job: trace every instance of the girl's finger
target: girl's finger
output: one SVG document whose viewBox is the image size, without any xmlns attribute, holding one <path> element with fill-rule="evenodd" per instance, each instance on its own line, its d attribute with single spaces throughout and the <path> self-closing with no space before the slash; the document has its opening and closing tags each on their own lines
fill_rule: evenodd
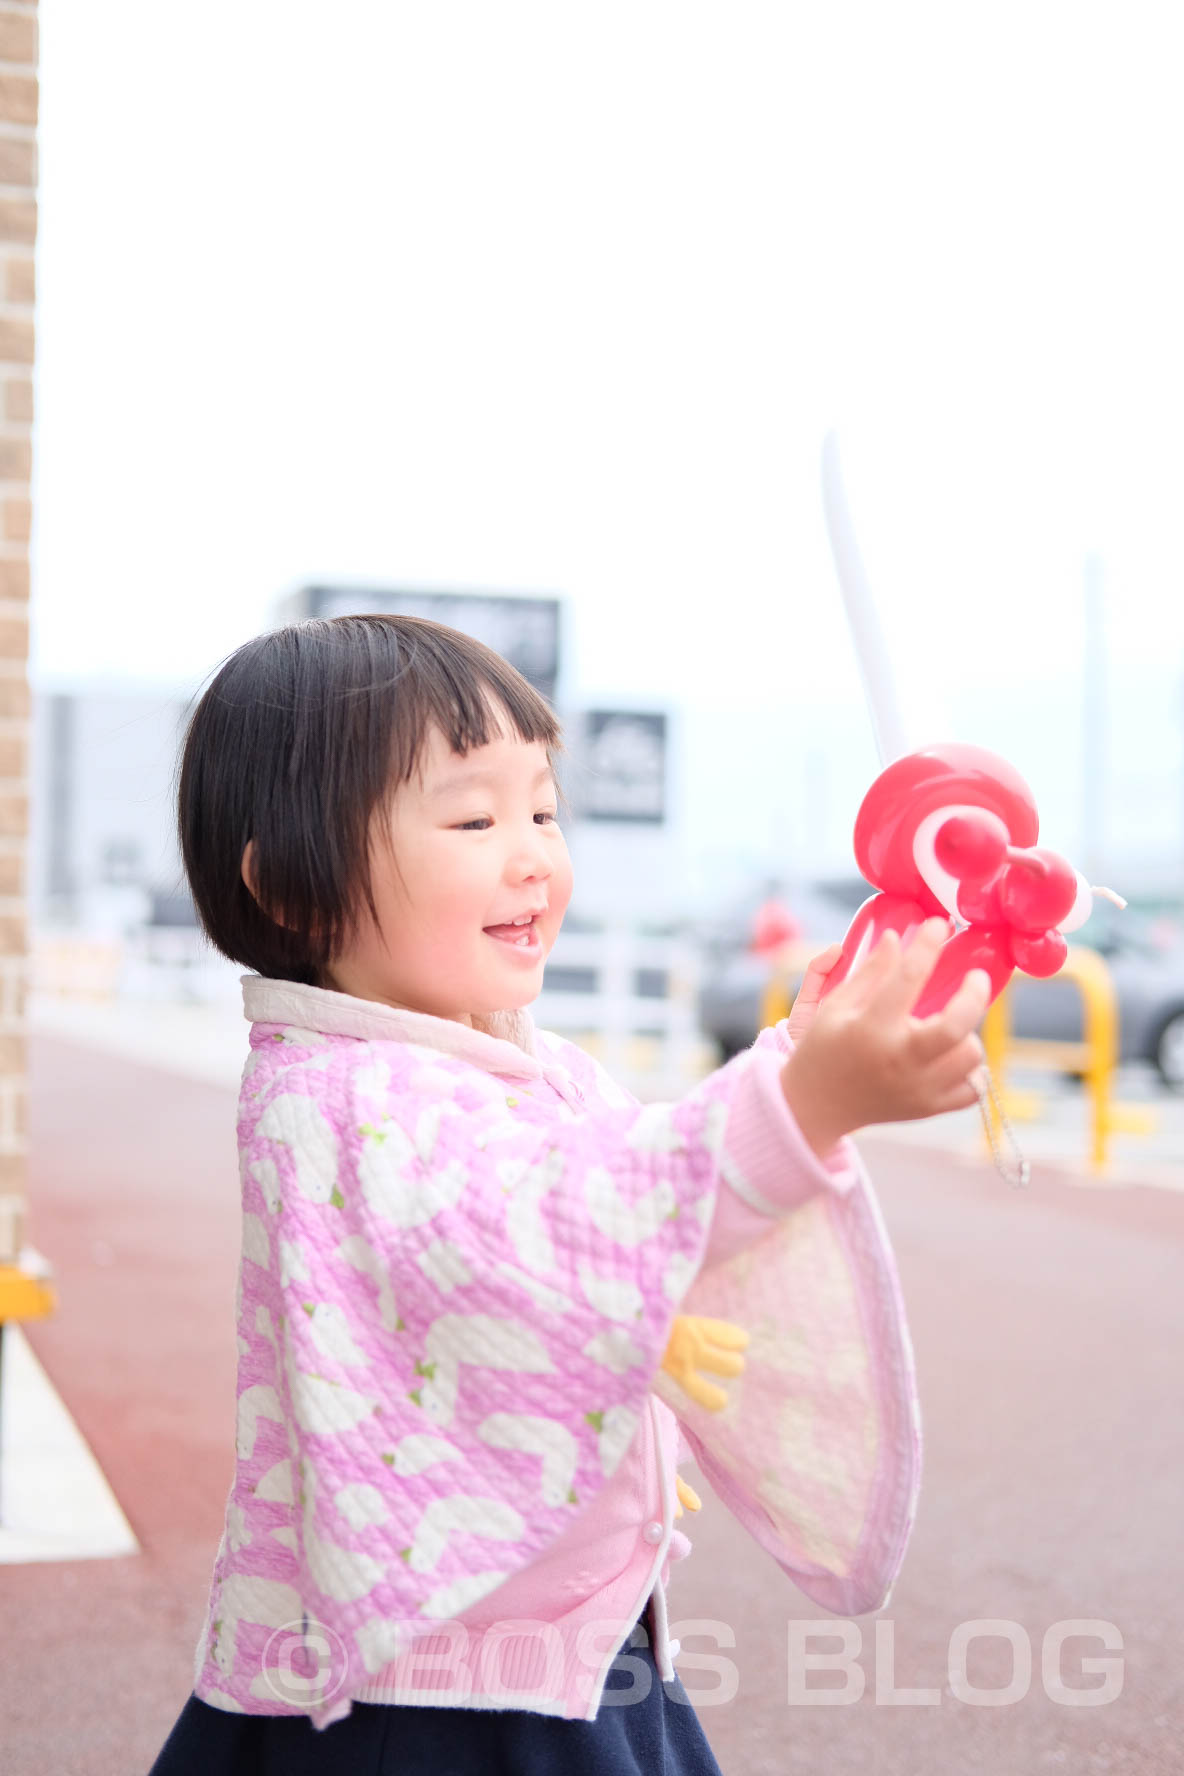
<svg viewBox="0 0 1184 1776">
<path fill-rule="evenodd" d="M 805 998 L 817 997 L 826 980 L 826 971 L 819 971 L 812 962 L 806 969 L 796 996 L 798 1000 Z"/>
<path fill-rule="evenodd" d="M 898 965 L 878 987 L 875 1003 L 877 1013 L 888 1019 L 904 1016 L 910 1013 L 933 969 L 939 952 L 950 933 L 950 922 L 944 918 L 931 918 L 924 921 L 913 934 L 910 942 L 900 955 Z"/>
<path fill-rule="evenodd" d="M 836 962 L 841 951 L 841 946 L 836 946 L 833 958 L 825 951 L 821 957 L 813 959 L 808 965 L 794 1002 L 795 1006 L 816 1004 L 821 997 L 826 981 Z"/>
<path fill-rule="evenodd" d="M 855 971 L 847 976 L 831 994 L 832 1001 L 839 1002 L 849 1010 L 862 1009 L 878 991 L 896 965 L 900 954 L 899 934 L 889 927 L 883 932 L 870 952 Z"/>
<path fill-rule="evenodd" d="M 984 1056 L 982 1045 L 977 1036 L 972 1033 L 965 1036 L 953 1047 L 935 1061 L 926 1071 L 926 1089 L 931 1089 L 940 1097 L 960 1086 L 981 1066 Z"/>
<path fill-rule="evenodd" d="M 824 976 L 829 974 L 837 963 L 842 953 L 843 946 L 841 942 L 835 942 L 810 960 L 807 972 L 816 972 Z"/>
<path fill-rule="evenodd" d="M 979 1102 L 977 1089 L 972 1081 L 966 1081 L 951 1089 L 948 1094 L 938 1098 L 930 1114 L 936 1115 L 972 1107 Z"/>
<path fill-rule="evenodd" d="M 962 983 L 943 1008 L 929 1017 L 916 1021 L 910 1044 L 914 1057 L 923 1063 L 937 1059 L 958 1043 L 979 1024 L 989 1001 L 992 983 L 985 970 L 974 969 L 969 971 Z"/>
</svg>

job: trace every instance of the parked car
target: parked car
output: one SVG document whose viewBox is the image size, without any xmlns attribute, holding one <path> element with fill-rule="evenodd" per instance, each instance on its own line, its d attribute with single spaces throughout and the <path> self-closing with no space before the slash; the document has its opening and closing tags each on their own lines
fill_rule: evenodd
<svg viewBox="0 0 1184 1776">
<path fill-rule="evenodd" d="M 1124 913 L 1101 902 L 1090 920 L 1070 940 L 1096 949 L 1109 963 L 1117 998 L 1120 1060 L 1152 1062 L 1165 1085 L 1184 1094 L 1184 943 L 1157 943 L 1147 922 L 1129 909 Z M 723 1060 L 747 1047 L 755 1037 L 769 971 L 767 962 L 744 949 L 745 936 L 734 928 L 730 945 L 717 944 L 715 959 L 705 970 L 699 999 L 700 1021 L 705 1034 L 717 1041 Z M 1036 981 L 1017 972 L 1009 989 L 1013 1035 L 1019 1038 L 1080 1042 L 1083 1035 L 1082 1001 L 1077 987 L 1065 980 Z M 861 880 L 815 885 L 786 897 L 801 921 L 806 939 L 815 951 L 841 939 L 854 912 L 871 891 Z M 790 993 L 796 992 L 801 976 L 791 979 Z"/>
</svg>

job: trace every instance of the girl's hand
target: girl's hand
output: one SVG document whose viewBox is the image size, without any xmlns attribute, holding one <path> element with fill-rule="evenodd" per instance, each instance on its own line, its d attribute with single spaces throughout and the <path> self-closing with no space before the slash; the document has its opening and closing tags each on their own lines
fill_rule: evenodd
<svg viewBox="0 0 1184 1776">
<path fill-rule="evenodd" d="M 837 963 L 842 953 L 842 943 L 835 943 L 810 960 L 798 993 L 795 998 L 786 1027 L 788 1036 L 796 1043 L 803 1037 L 814 1021 L 826 979 Z"/>
<path fill-rule="evenodd" d="M 978 1095 L 971 1077 L 984 1059 L 982 1045 L 973 1033 L 989 1002 L 991 986 L 985 970 L 972 970 L 942 1010 L 923 1020 L 911 1013 L 950 931 L 947 919 L 926 920 L 903 951 L 896 931 L 886 931 L 866 961 L 818 1006 L 811 1025 L 782 1069 L 782 1087 L 801 1130 L 817 1154 L 826 1154 L 846 1134 L 869 1124 L 925 1118 L 975 1104 Z"/>
</svg>

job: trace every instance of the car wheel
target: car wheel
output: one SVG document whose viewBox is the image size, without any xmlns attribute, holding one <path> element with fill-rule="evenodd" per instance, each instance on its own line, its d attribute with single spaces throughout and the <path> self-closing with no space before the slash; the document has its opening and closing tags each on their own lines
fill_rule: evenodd
<svg viewBox="0 0 1184 1776">
<path fill-rule="evenodd" d="M 1169 1087 L 1177 1091 L 1184 1092 L 1184 1006 L 1172 1012 L 1161 1025 L 1154 1040 L 1153 1059 L 1162 1081 Z"/>
</svg>

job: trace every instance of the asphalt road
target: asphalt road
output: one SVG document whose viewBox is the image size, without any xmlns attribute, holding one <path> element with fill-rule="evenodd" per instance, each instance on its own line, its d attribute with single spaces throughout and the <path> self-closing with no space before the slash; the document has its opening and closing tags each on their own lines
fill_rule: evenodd
<svg viewBox="0 0 1184 1776">
<path fill-rule="evenodd" d="M 900 1264 L 920 1374 L 926 1446 L 921 1508 L 903 1572 L 882 1615 L 845 1623 L 809 1605 L 701 1484 L 704 1510 L 686 1521 L 694 1552 L 676 1568 L 671 1604 L 684 1643 L 679 1663 L 726 1776 L 790 1772 L 892 1776 L 1043 1776 L 1044 1771 L 1162 1773 L 1184 1770 L 1184 1540 L 1180 1528 L 1184 1439 L 1184 1194 L 1115 1180 L 1087 1184 L 1040 1161 L 1028 1191 L 1016 1192 L 974 1160 L 869 1137 L 861 1142 Z M 136 1557 L 0 1568 L 0 1766 L 7 1776 L 134 1776 L 147 1770 L 184 1700 L 232 1469 L 234 1371 L 233 1300 L 239 1233 L 232 1092 L 43 1034 L 32 1039 L 32 1240 L 54 1262 L 62 1306 L 27 1335 L 105 1471 L 142 1544 Z M 808 1654 L 846 1653 L 846 1664 L 827 1671 L 790 1654 L 794 1623 Z M 1041 1661 L 1065 1623 L 1085 1623 L 1090 1636 L 1065 1639 L 1059 1664 Z M 1095 1707 L 1084 1692 L 1106 1680 L 1119 1694 Z M 697 1651 L 726 1659 L 724 1671 L 693 1668 Z"/>
</svg>

